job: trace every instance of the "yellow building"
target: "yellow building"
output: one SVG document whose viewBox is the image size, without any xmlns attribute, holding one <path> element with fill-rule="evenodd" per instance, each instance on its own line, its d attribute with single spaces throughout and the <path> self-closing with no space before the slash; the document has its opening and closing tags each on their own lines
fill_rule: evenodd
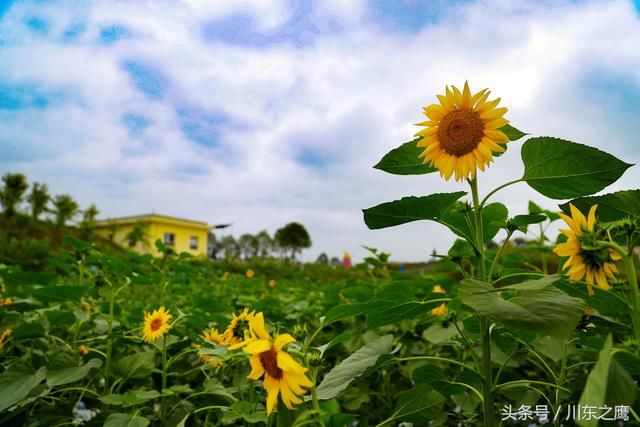
<svg viewBox="0 0 640 427">
<path fill-rule="evenodd" d="M 173 248 L 177 253 L 186 252 L 196 256 L 207 256 L 208 231 L 213 228 L 206 223 L 202 222 L 178 218 L 152 213 L 152 214 L 114 218 L 98 221 L 95 229 L 96 233 L 113 241 L 133 251 L 140 253 L 150 253 L 155 256 L 159 254 L 154 242 L 159 239 L 166 245 Z"/>
</svg>

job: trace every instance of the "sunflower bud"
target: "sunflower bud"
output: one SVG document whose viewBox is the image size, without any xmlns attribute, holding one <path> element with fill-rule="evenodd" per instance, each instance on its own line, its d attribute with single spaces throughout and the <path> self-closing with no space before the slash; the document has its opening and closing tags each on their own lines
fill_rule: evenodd
<svg viewBox="0 0 640 427">
<path fill-rule="evenodd" d="M 298 325 L 295 325 L 292 332 L 293 332 L 293 336 L 299 340 L 303 340 L 308 334 L 308 329 L 306 324 L 301 325 L 297 324 Z"/>
<path fill-rule="evenodd" d="M 310 367 L 317 367 L 321 365 L 322 361 L 322 359 L 320 353 L 315 351 L 308 354 L 308 363 Z"/>
</svg>

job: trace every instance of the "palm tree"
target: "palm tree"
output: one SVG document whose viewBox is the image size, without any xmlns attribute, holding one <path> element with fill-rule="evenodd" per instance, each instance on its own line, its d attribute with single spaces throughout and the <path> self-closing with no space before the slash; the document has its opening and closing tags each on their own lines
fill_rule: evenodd
<svg viewBox="0 0 640 427">
<path fill-rule="evenodd" d="M 31 211 L 31 215 L 34 220 L 38 220 L 40 215 L 47 210 L 47 205 L 51 199 L 51 197 L 48 192 L 47 184 L 42 184 L 35 182 L 37 183 L 33 183 L 31 193 L 27 196 L 27 200 L 30 205 Z"/>
<path fill-rule="evenodd" d="M 77 203 L 71 196 L 66 194 L 56 196 L 53 200 L 53 205 L 54 207 L 53 212 L 55 216 L 55 221 L 57 226 L 61 227 L 65 226 L 67 221 L 71 220 L 72 218 L 78 214 L 79 207 Z"/>
<path fill-rule="evenodd" d="M 18 173 L 7 173 L 2 178 L 4 185 L 0 192 L 0 202 L 3 206 L 3 213 L 8 218 L 14 215 L 16 211 L 16 206 L 22 201 L 24 194 L 28 188 L 27 181 L 25 175 Z"/>
</svg>

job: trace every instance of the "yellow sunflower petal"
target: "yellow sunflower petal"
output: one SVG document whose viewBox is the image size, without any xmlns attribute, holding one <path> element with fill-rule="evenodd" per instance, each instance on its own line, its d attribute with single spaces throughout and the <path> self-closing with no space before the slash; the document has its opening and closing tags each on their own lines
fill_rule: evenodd
<svg viewBox="0 0 640 427">
<path fill-rule="evenodd" d="M 265 340 L 259 339 L 261 340 L 256 340 L 246 345 L 244 351 L 251 354 L 256 354 L 264 352 L 271 348 L 271 344 L 269 340 Z"/>
<path fill-rule="evenodd" d="M 274 342 L 274 346 L 277 350 L 281 350 L 285 345 L 290 343 L 295 342 L 295 338 L 294 338 L 289 334 L 281 334 L 276 337 Z"/>
<path fill-rule="evenodd" d="M 253 355 L 249 360 L 252 369 L 250 373 L 247 378 L 254 380 L 258 380 L 265 372 L 264 368 L 262 364 L 258 355 Z"/>
<path fill-rule="evenodd" d="M 272 413 L 276 406 L 279 392 L 280 389 L 278 380 L 266 375 L 263 384 L 263 386 L 267 392 L 267 399 L 266 403 L 267 417 Z"/>
<path fill-rule="evenodd" d="M 598 204 L 595 204 L 591 206 L 591 207 L 588 214 L 587 224 L 587 228 L 589 231 L 593 231 L 595 225 L 596 219 L 595 212 L 597 208 Z"/>
</svg>

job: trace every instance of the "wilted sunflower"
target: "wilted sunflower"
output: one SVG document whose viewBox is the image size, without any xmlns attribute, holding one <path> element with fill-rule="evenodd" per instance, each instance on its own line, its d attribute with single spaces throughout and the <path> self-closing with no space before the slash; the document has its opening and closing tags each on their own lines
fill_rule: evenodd
<svg viewBox="0 0 640 427">
<path fill-rule="evenodd" d="M 496 108 L 501 98 L 488 101 L 490 92 L 488 89 L 472 94 L 466 81 L 462 92 L 456 86 L 447 87 L 445 95 L 437 95 L 440 104 L 432 104 L 424 108 L 424 114 L 429 120 L 416 124 L 427 127 L 415 135 L 421 137 L 417 145 L 425 148 L 421 155 L 423 161 L 438 169 L 442 177 L 448 180 L 455 173 L 456 181 L 475 176 L 476 168 L 483 170 L 493 161 L 493 154 L 505 152 L 505 148 L 500 145 L 508 143 L 508 137 L 499 129 L 509 122 L 502 116 L 507 112 L 507 108 Z"/>
<path fill-rule="evenodd" d="M 238 316 L 234 314 L 230 323 L 223 335 L 224 339 L 230 350 L 234 350 L 246 345 L 247 342 L 251 340 L 249 321 L 255 316 L 255 311 L 250 312 L 248 308 L 245 308 Z"/>
<path fill-rule="evenodd" d="M 221 346 L 226 346 L 226 342 L 224 336 L 220 334 L 216 328 L 212 328 L 202 332 L 201 337 L 205 340 L 209 341 Z M 222 363 L 219 361 L 214 359 L 212 355 L 207 354 L 198 352 L 198 356 L 203 363 L 209 363 L 213 367 L 220 366 Z M 200 346 L 197 347 L 200 348 Z"/>
<path fill-rule="evenodd" d="M 161 307 L 151 313 L 145 312 L 144 316 L 143 339 L 146 342 L 152 342 L 160 338 L 169 331 L 171 327 L 169 323 L 172 316 L 162 305 Z"/>
<path fill-rule="evenodd" d="M 296 361 L 293 357 L 283 350 L 284 346 L 296 340 L 290 334 L 280 334 L 273 341 L 265 328 L 263 314 L 258 312 L 250 321 L 252 334 L 255 340 L 248 344 L 244 350 L 252 355 L 250 361 L 252 369 L 247 378 L 257 380 L 264 376 L 263 386 L 267 392 L 267 398 L 266 407 L 268 416 L 276 406 L 279 393 L 285 406 L 289 409 L 294 409 L 294 405 L 302 402 L 299 396 L 305 393 L 304 387 L 313 387 L 313 383 L 305 375 L 306 369 Z"/>
<path fill-rule="evenodd" d="M 447 304 L 443 303 L 437 307 L 433 308 L 431 311 L 432 315 L 437 316 L 441 316 L 445 314 L 446 312 L 446 305 Z M 432 293 L 445 293 L 445 290 L 438 284 L 437 284 L 432 288 Z"/>
<path fill-rule="evenodd" d="M 563 266 L 563 270 L 569 269 L 567 273 L 571 281 L 580 281 L 585 275 L 589 294 L 593 295 L 592 286 L 595 280 L 598 286 L 604 289 L 610 288 L 606 277 L 613 279 L 618 271 L 613 261 L 621 259 L 620 255 L 612 249 L 605 248 L 592 250 L 585 248 L 583 242 L 597 240 L 596 221 L 596 205 L 591 206 L 587 219 L 573 204 L 570 204 L 571 217 L 559 212 L 560 216 L 570 228 L 559 230 L 569 239 L 564 243 L 558 244 L 553 251 L 561 257 L 569 257 Z"/>
</svg>

